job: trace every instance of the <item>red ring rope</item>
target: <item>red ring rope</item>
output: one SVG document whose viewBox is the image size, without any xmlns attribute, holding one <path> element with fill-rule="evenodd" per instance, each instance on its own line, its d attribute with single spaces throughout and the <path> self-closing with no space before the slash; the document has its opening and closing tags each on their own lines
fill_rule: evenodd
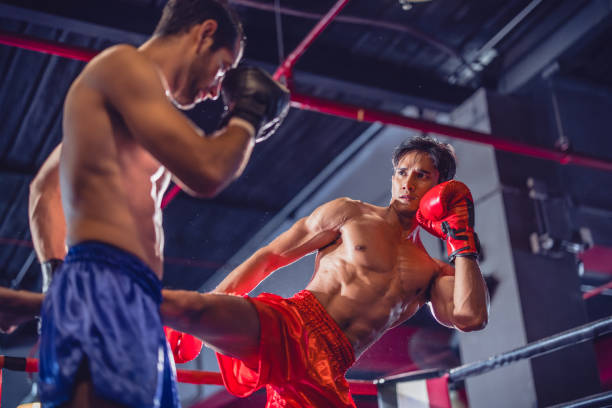
<svg viewBox="0 0 612 408">
<path fill-rule="evenodd" d="M 191 370 L 177 370 L 177 381 L 183 383 L 187 383 L 199 385 L 223 385 L 223 381 L 220 373 L 216 372 Z M 1 375 L 2 369 L 6 369 L 14 371 L 38 372 L 38 359 L 31 358 L 0 356 L 0 393 L 1 391 Z M 360 380 L 349 380 L 350 392 L 354 395 L 377 395 L 377 387 L 372 381 Z"/>
</svg>

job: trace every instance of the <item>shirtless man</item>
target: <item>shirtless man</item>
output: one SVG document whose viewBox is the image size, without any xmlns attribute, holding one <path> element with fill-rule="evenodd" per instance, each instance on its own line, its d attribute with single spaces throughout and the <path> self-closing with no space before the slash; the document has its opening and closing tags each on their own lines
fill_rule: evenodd
<svg viewBox="0 0 612 408">
<path fill-rule="evenodd" d="M 344 198 L 324 204 L 256 253 L 226 277 L 213 293 L 208 294 L 186 291 L 164 291 L 161 311 L 166 323 L 200 337 L 220 353 L 218 358 L 226 386 L 236 395 L 247 396 L 265 384 L 268 391 L 268 407 L 354 407 L 344 374 L 356 359 L 387 330 L 407 320 L 424 304 L 428 304 L 434 315 L 442 324 L 465 331 L 482 329 L 487 323 L 489 296 L 475 258 L 479 250 L 473 229 L 474 216 L 471 195 L 465 185 L 451 180 L 455 171 L 454 157 L 447 146 L 425 138 L 417 138 L 399 146 L 393 156 L 392 198 L 389 207 L 380 207 Z M 268 293 L 252 298 L 231 295 L 245 295 L 271 273 L 314 251 L 318 251 L 313 279 L 305 289 L 288 300 Z M 429 257 L 418 238 L 419 226 L 447 241 L 447 250 L 456 267 Z M 0 291 L 0 304 L 24 306 L 25 313 L 16 312 L 16 316 L 0 317 L 0 321 L 15 323 L 36 312 L 37 295 L 21 296 L 7 290 L 6 294 Z"/>
<path fill-rule="evenodd" d="M 57 270 L 43 303 L 40 350 L 40 390 L 44 406 L 99 407 L 169 407 L 178 406 L 174 368 L 166 343 L 159 314 L 163 257 L 163 237 L 160 201 L 172 177 L 187 192 L 201 197 L 212 197 L 242 173 L 256 141 L 270 135 L 265 130 L 281 120 L 288 107 L 289 93 L 262 71 L 251 68 L 235 68 L 242 55 L 244 40 L 241 24 L 225 0 L 169 0 L 153 36 L 139 48 L 126 45 L 113 46 L 94 58 L 74 81 L 65 99 L 63 119 L 63 144 L 53 152 L 31 185 L 30 216 L 33 239 L 39 259 L 48 270 Z M 188 109 L 204 99 L 217 97 L 221 93 L 229 109 L 224 128 L 209 138 L 174 107 Z M 23 296 L 21 301 L 31 304 L 31 299 Z"/>
<path fill-rule="evenodd" d="M 466 331 L 482 329 L 487 324 L 489 296 L 476 260 L 478 246 L 473 227 L 474 218 L 472 196 L 465 185 L 453 180 L 455 169 L 454 157 L 447 146 L 427 138 L 417 138 L 398 146 L 393 156 L 392 198 L 389 207 L 380 207 L 346 198 L 337 199 L 321 206 L 257 252 L 228 275 L 211 294 L 182 291 L 164 291 L 162 314 L 166 323 L 202 338 L 208 345 L 217 350 L 219 363 L 226 387 L 235 395 L 246 396 L 265 385 L 268 393 L 268 407 L 355 407 L 344 374 L 357 358 L 389 329 L 409 319 L 421 306 L 428 304 L 437 320 L 444 325 Z M 314 276 L 306 288 L 288 300 L 269 293 L 254 298 L 244 297 L 272 272 L 314 251 L 317 251 Z M 427 254 L 418 236 L 418 225 L 447 241 L 448 254 L 453 266 L 432 258 Z"/>
</svg>

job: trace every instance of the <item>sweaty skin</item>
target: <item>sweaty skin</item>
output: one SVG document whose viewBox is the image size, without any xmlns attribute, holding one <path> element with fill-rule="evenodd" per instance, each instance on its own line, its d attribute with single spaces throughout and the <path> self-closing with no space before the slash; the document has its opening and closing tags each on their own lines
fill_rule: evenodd
<svg viewBox="0 0 612 408">
<path fill-rule="evenodd" d="M 426 295 L 431 279 L 442 271 L 440 265 L 430 258 L 418 240 L 406 230 L 401 228 L 397 214 L 390 208 L 383 208 L 347 199 L 333 201 L 323 214 L 334 218 L 340 223 L 329 230 L 336 232 L 333 242 L 318 252 L 315 264 L 315 274 L 306 289 L 313 293 L 347 336 L 358 356 L 387 330 L 412 316 L 427 300 Z M 343 214 L 339 220 L 335 214 Z"/>
<path fill-rule="evenodd" d="M 415 234 L 415 216 L 421 197 L 438 182 L 438 173 L 428 155 L 420 152 L 411 152 L 401 158 L 392 178 L 392 199 L 389 207 L 380 207 L 345 198 L 338 199 L 322 205 L 309 216 L 298 221 L 287 231 L 259 250 L 227 276 L 213 293 L 165 290 L 161 312 L 167 324 L 200 337 L 211 347 L 229 356 L 239 358 L 250 364 L 249 358 L 258 350 L 260 332 L 257 313 L 247 299 L 226 294 L 246 295 L 271 273 L 314 251 L 318 251 L 313 278 L 308 287 L 347 336 L 358 357 L 388 329 L 405 321 L 427 302 L 439 323 L 465 331 L 478 330 L 487 325 L 489 294 L 476 261 L 470 258 L 456 258 L 455 268 L 429 256 Z"/>
<path fill-rule="evenodd" d="M 30 199 L 30 219 L 35 242 L 61 243 L 55 247 L 37 248 L 40 261 L 65 256 L 64 242 L 69 246 L 90 240 L 109 243 L 136 255 L 161 278 L 162 274 L 164 237 L 162 227 L 161 199 L 172 177 L 189 194 L 207 197 L 213 196 L 241 173 L 251 153 L 254 143 L 248 130 L 231 124 L 217 134 L 205 138 L 203 132 L 176 110 L 175 106 L 189 107 L 209 97 L 217 98 L 223 74 L 240 59 L 241 48 L 237 43 L 235 51 L 222 47 L 213 52 L 211 35 L 216 28 L 216 21 L 207 20 L 201 24 L 193 26 L 186 34 L 172 37 L 154 37 L 139 48 L 121 45 L 107 49 L 88 64 L 72 84 L 64 103 L 63 142 L 49 158 L 32 184 Z M 57 186 L 58 166 L 63 214 L 57 210 L 60 195 Z"/>
<path fill-rule="evenodd" d="M 65 112 L 64 139 L 60 175 L 63 187 L 62 194 L 67 225 L 67 245 L 70 246 L 83 241 L 94 240 L 111 243 L 136 255 L 154 270 L 161 279 L 163 245 L 163 236 L 161 222 L 160 200 L 170 181 L 170 175 L 155 158 L 130 137 L 125 126 L 115 114 L 101 109 L 94 109 L 91 103 L 83 103 L 83 99 L 95 99 L 97 94 L 78 80 L 66 99 Z M 96 105 L 104 104 L 100 100 Z"/>
<path fill-rule="evenodd" d="M 346 335 L 353 346 L 357 358 L 388 329 L 408 319 L 428 301 L 435 316 L 442 324 L 468 331 L 483 328 L 487 321 L 488 293 L 476 261 L 470 258 L 458 258 L 455 268 L 429 256 L 415 233 L 416 225 L 415 216 L 421 197 L 438 182 L 439 174 L 428 154 L 420 152 L 410 152 L 401 158 L 392 179 L 392 199 L 389 207 L 380 207 L 346 198 L 337 199 L 321 206 L 309 216 L 298 221 L 290 229 L 262 248 L 228 275 L 214 291 L 219 295 L 165 291 L 161 314 L 179 329 L 199 335 L 215 349 L 233 357 L 244 358 L 257 349 L 259 332 L 256 314 L 245 299 L 233 296 L 227 297 L 220 293 L 242 295 L 249 292 L 272 272 L 314 251 L 318 251 L 313 278 L 306 288 L 312 292 Z M 215 324 L 218 319 L 231 314 L 233 323 Z"/>
<path fill-rule="evenodd" d="M 216 98 L 225 72 L 240 60 L 243 45 L 239 37 L 232 46 L 213 47 L 218 22 L 209 19 L 174 34 L 154 36 L 138 48 L 127 45 L 114 46 L 97 55 L 74 81 L 66 96 L 63 115 L 63 143 L 55 149 L 31 184 L 29 213 L 32 236 L 39 260 L 43 262 L 52 258 L 64 259 L 66 247 L 92 240 L 116 246 L 136 256 L 162 278 L 163 244 L 161 198 L 172 177 L 183 190 L 193 195 L 211 198 L 242 173 L 254 146 L 254 128 L 231 120 L 225 128 L 208 137 L 175 108 L 189 108 L 207 98 Z M 99 396 L 94 391 L 94 379 L 77 373 L 71 399 L 65 407 L 114 407 L 118 405 Z M 22 314 L 4 315 L 0 313 L 1 328 L 24 320 Z M 16 304 L 14 293 L 0 293 L 0 303 Z M 31 309 L 32 301 L 16 293 Z M 88 360 L 83 359 L 81 364 L 86 367 Z"/>
</svg>

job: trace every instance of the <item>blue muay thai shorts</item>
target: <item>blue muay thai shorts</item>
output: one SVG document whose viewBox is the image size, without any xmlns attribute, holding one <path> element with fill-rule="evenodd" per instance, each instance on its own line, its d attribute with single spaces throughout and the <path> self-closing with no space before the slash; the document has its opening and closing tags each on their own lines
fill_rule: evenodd
<svg viewBox="0 0 612 408">
<path fill-rule="evenodd" d="M 159 312 L 161 300 L 161 282 L 151 269 L 135 256 L 111 245 L 98 242 L 84 242 L 70 248 L 64 263 L 56 273 L 43 303 L 40 348 L 40 367 L 39 380 L 43 407 L 53 407 L 66 403 L 72 398 L 74 385 L 83 376 L 90 378 L 97 396 L 130 407 L 180 407 L 177 390 L 174 362 L 165 338 Z"/>
</svg>

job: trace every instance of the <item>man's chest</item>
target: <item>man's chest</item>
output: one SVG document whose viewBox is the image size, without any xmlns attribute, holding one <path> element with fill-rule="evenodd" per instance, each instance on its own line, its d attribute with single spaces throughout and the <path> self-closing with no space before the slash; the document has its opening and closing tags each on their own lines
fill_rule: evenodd
<svg viewBox="0 0 612 408">
<path fill-rule="evenodd" d="M 418 276 L 418 280 L 429 280 L 438 269 L 438 265 L 427 253 L 421 244 L 415 239 L 415 235 L 405 235 L 398 227 L 383 220 L 379 217 L 371 217 L 365 216 L 352 220 L 344 225 L 341 230 L 342 241 L 348 260 L 358 266 L 363 266 L 373 272 L 388 275 L 398 275 L 403 280 L 411 280 Z"/>
</svg>

